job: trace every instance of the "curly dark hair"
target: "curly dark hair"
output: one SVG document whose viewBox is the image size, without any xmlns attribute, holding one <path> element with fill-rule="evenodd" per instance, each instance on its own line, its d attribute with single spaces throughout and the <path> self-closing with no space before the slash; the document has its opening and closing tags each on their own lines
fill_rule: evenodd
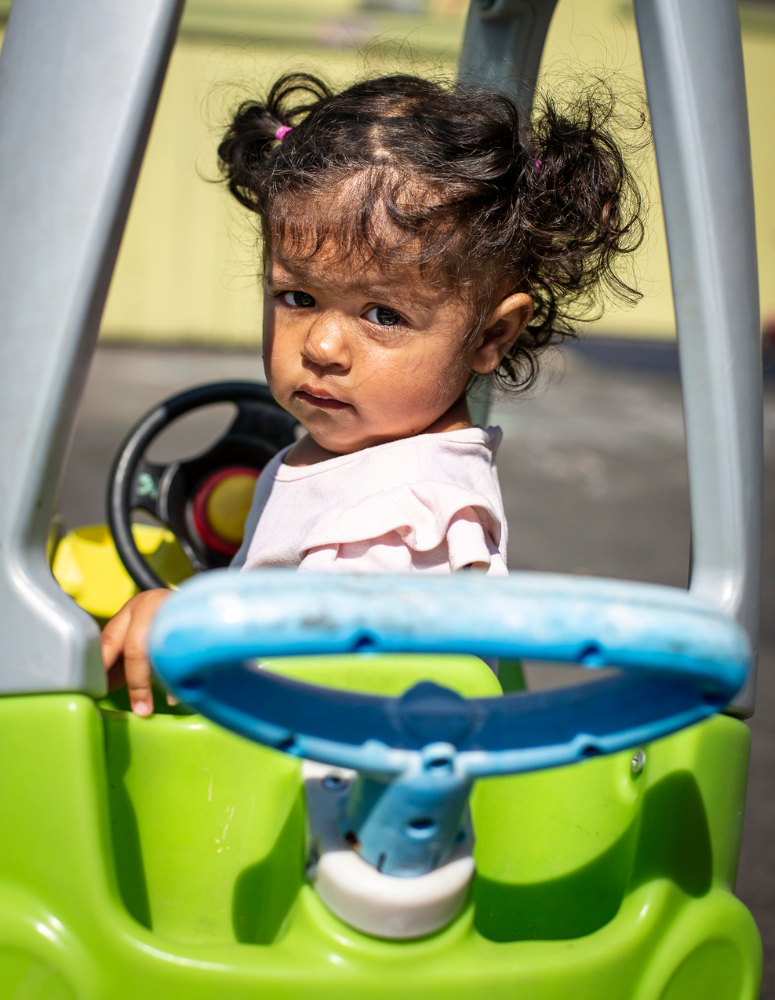
<svg viewBox="0 0 775 1000">
<path fill-rule="evenodd" d="M 471 339 L 478 336 L 499 297 L 514 291 L 528 292 L 536 303 L 532 321 L 493 375 L 503 388 L 524 389 L 536 380 L 539 352 L 573 333 L 573 323 L 598 315 L 604 289 L 628 301 L 640 296 L 615 270 L 619 258 L 639 247 L 643 234 L 640 191 L 612 134 L 613 99 L 608 88 L 598 86 L 583 93 L 561 110 L 545 99 L 527 120 L 508 96 L 454 85 L 447 88 L 412 75 L 394 75 L 362 82 L 336 93 L 314 75 L 286 74 L 273 85 L 265 101 L 247 101 L 240 106 L 218 150 L 223 175 L 237 200 L 260 217 L 265 251 L 282 245 L 284 257 L 307 260 L 334 244 L 343 259 L 353 254 L 384 267 L 414 265 L 431 281 L 440 282 L 467 297 L 471 307 Z M 280 142 L 275 135 L 281 126 L 292 126 Z"/>
</svg>

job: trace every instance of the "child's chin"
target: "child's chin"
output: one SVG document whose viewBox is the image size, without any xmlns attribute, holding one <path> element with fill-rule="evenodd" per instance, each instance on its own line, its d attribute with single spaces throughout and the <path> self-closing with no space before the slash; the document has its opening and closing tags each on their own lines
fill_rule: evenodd
<svg viewBox="0 0 775 1000">
<path fill-rule="evenodd" d="M 365 449 L 394 441 L 405 436 L 400 434 L 376 434 L 353 436 L 329 436 L 325 442 L 315 434 L 316 438 L 321 445 L 329 451 L 339 454 L 351 454 Z"/>
<path fill-rule="evenodd" d="M 323 442 L 319 441 L 320 445 L 328 451 L 338 455 L 352 454 L 359 451 L 369 446 L 365 444 L 333 441 Z"/>
<path fill-rule="evenodd" d="M 319 434 L 316 429 L 313 436 L 318 444 L 325 449 L 336 454 L 351 454 L 360 451 L 374 443 L 369 439 L 359 436 L 345 435 Z"/>
</svg>

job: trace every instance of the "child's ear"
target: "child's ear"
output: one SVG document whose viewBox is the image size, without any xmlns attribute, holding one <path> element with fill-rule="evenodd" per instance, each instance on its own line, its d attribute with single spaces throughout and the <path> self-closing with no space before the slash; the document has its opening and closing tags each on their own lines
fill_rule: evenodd
<svg viewBox="0 0 775 1000">
<path fill-rule="evenodd" d="M 492 313 L 474 351 L 470 364 L 471 370 L 479 374 L 486 374 L 494 370 L 512 347 L 533 316 L 534 306 L 532 298 L 525 293 L 512 293 L 502 300 Z"/>
</svg>

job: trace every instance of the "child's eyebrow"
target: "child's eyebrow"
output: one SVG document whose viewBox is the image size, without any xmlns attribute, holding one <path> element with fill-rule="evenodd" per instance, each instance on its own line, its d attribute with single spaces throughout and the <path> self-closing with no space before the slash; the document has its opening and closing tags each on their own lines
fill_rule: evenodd
<svg viewBox="0 0 775 1000">
<path fill-rule="evenodd" d="M 348 291 L 357 292 L 369 298 L 380 299 L 393 299 L 398 295 L 405 295 L 405 288 L 397 282 L 383 285 L 375 284 L 367 284 L 359 282 L 354 282 L 343 287 Z"/>
<path fill-rule="evenodd" d="M 415 312 L 423 313 L 432 311 L 437 301 L 437 297 L 423 292 L 422 288 L 411 287 L 397 279 L 393 282 L 382 284 L 372 284 L 356 281 L 345 283 L 339 286 L 344 294 L 357 294 L 376 302 L 386 303 L 400 311 L 408 308 Z"/>
<path fill-rule="evenodd" d="M 414 308 L 431 308 L 436 300 L 434 295 L 423 294 L 421 290 L 414 287 L 409 293 L 406 284 L 397 280 L 383 284 L 358 281 L 333 282 L 322 274 L 299 271 L 289 264 L 276 260 L 266 273 L 266 280 L 274 284 L 296 283 L 310 287 L 321 286 L 332 287 L 344 294 L 356 293 L 375 300 L 396 303 L 399 298 L 404 301 L 409 297 Z"/>
<path fill-rule="evenodd" d="M 300 284 L 305 283 L 304 276 L 299 274 L 292 268 L 283 264 L 275 263 L 266 269 L 264 275 L 264 280 L 275 284 L 291 282 Z"/>
</svg>

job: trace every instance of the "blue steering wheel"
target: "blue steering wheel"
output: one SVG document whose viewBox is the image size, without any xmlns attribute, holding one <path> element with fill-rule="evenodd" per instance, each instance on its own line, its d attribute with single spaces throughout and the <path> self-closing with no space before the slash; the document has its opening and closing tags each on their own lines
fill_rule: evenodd
<svg viewBox="0 0 775 1000">
<path fill-rule="evenodd" d="M 402 800 L 386 798 L 371 846 L 365 817 L 357 834 L 364 853 L 394 864 L 395 874 L 415 874 L 432 866 L 418 839 L 406 838 L 386 856 L 384 832 L 413 810 L 424 794 L 424 811 L 447 825 L 450 850 L 470 784 L 475 778 L 547 768 L 613 752 L 669 734 L 724 709 L 745 681 L 751 651 L 745 630 L 717 608 L 684 591 L 655 585 L 534 573 L 513 573 L 501 579 L 470 573 L 449 577 L 323 576 L 273 569 L 243 573 L 215 571 L 186 583 L 161 609 L 151 633 L 150 651 L 154 666 L 166 686 L 191 707 L 238 734 L 290 754 L 353 769 L 405 789 Z M 315 686 L 261 670 L 255 660 L 291 655 L 383 652 L 459 653 L 560 662 L 585 668 L 619 667 L 620 675 L 576 687 L 499 697 L 467 699 L 435 683 L 421 682 L 399 697 L 382 697 Z"/>
</svg>

